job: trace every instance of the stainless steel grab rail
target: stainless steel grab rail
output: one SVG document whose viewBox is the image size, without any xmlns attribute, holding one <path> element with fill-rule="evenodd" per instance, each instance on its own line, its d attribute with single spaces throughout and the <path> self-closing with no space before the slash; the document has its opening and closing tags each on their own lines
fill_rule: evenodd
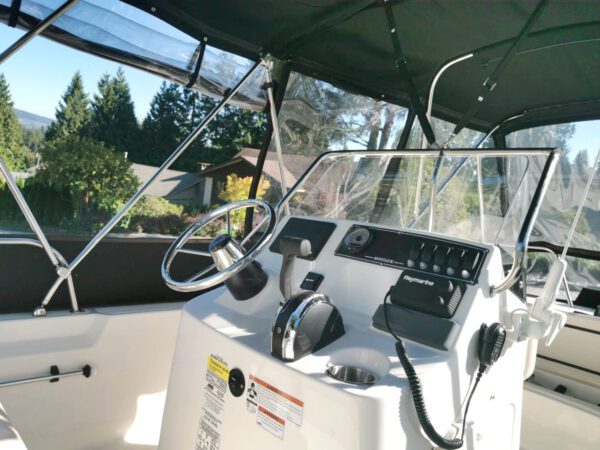
<svg viewBox="0 0 600 450">
<path fill-rule="evenodd" d="M 50 374 L 41 376 L 19 379 L 11 381 L 0 382 L 0 388 L 5 387 L 14 386 L 38 382 L 45 381 L 54 382 L 58 382 L 61 378 L 65 378 L 77 376 L 83 376 L 88 379 L 92 373 L 92 367 L 89 365 L 85 365 L 82 369 L 68 372 L 61 373 L 56 365 L 50 367 Z"/>
<path fill-rule="evenodd" d="M 46 249 L 46 247 L 38 240 L 27 238 L 0 238 L 0 245 L 18 245 L 31 246 Z M 71 274 L 69 274 L 67 278 L 67 282 L 71 305 L 72 312 L 78 312 L 79 310 L 78 303 L 75 291 L 74 284 Z M 42 316 L 46 314 L 45 307 L 51 301 L 51 297 L 47 294 L 42 302 L 40 306 L 38 306 L 34 312 L 34 316 Z M 48 248 L 56 259 L 60 265 L 60 267 L 66 267 L 68 264 L 62 254 L 48 244 Z"/>
<path fill-rule="evenodd" d="M 524 265 L 526 257 L 529 239 L 543 200 L 560 155 L 560 151 L 554 150 L 549 155 L 543 170 L 540 176 L 540 180 L 532 199 L 521 228 L 515 247 L 515 253 L 513 263 L 510 271 L 503 281 L 499 284 L 490 288 L 491 296 L 496 295 L 512 287 L 517 281 L 520 275 Z"/>
</svg>

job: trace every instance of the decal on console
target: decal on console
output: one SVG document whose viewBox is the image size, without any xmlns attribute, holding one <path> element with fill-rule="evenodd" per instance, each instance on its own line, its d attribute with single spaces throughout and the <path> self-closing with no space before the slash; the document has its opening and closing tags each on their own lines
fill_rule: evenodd
<svg viewBox="0 0 600 450">
<path fill-rule="evenodd" d="M 281 418 L 270 412 L 263 407 L 259 405 L 257 415 L 257 424 L 272 434 L 280 439 L 283 439 L 285 428 L 285 420 Z"/>
<path fill-rule="evenodd" d="M 283 439 L 286 421 L 301 427 L 304 407 L 304 402 L 284 392 L 263 380 L 253 375 L 249 375 L 249 387 L 247 391 L 246 406 L 249 412 L 257 415 L 257 424 L 281 439 Z"/>
<path fill-rule="evenodd" d="M 219 356 L 210 354 L 208 358 L 205 382 L 203 402 L 201 416 L 199 423 L 196 444 L 196 450 L 219 450 L 221 442 L 221 434 L 222 418 L 224 410 L 224 406 L 228 385 L 229 368 L 225 361 Z"/>
</svg>

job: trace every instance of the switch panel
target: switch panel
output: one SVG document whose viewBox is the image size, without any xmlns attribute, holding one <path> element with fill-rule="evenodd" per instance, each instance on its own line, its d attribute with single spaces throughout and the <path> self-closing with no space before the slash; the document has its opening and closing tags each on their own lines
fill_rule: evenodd
<svg viewBox="0 0 600 450">
<path fill-rule="evenodd" d="M 402 269 L 409 269 L 428 274 L 433 274 L 470 284 L 475 284 L 487 253 L 487 249 L 437 238 L 427 237 L 410 233 L 388 230 L 372 227 L 354 225 L 350 228 L 337 248 L 335 255 Z"/>
</svg>

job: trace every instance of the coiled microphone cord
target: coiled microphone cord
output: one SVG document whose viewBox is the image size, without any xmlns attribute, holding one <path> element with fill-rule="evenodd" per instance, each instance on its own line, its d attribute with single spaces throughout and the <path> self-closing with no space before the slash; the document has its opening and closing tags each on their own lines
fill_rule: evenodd
<svg viewBox="0 0 600 450">
<path fill-rule="evenodd" d="M 391 334 L 397 341 L 395 345 L 397 354 L 408 379 L 418 419 L 423 430 L 429 439 L 436 445 L 444 449 L 451 450 L 462 448 L 468 410 L 471 400 L 479 382 L 485 370 L 485 366 L 480 364 L 473 387 L 468 397 L 463 418 L 461 438 L 447 439 L 440 435 L 435 429 L 429 418 L 426 408 L 420 380 L 414 368 L 407 355 L 402 339 L 395 334 L 390 325 L 388 315 L 388 300 L 391 294 L 389 290 L 384 299 L 384 315 L 387 327 Z"/>
</svg>

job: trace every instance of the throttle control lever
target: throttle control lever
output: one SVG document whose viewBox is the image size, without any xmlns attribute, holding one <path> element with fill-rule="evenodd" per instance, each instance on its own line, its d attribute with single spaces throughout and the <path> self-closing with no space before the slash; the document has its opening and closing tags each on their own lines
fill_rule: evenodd
<svg viewBox="0 0 600 450">
<path fill-rule="evenodd" d="M 310 240 L 292 236 L 282 236 L 280 240 L 280 250 L 283 256 L 282 266 L 280 272 L 280 289 L 284 299 L 290 298 L 292 294 L 292 276 L 294 268 L 295 257 L 304 257 L 309 256 L 312 252 Z"/>
</svg>

